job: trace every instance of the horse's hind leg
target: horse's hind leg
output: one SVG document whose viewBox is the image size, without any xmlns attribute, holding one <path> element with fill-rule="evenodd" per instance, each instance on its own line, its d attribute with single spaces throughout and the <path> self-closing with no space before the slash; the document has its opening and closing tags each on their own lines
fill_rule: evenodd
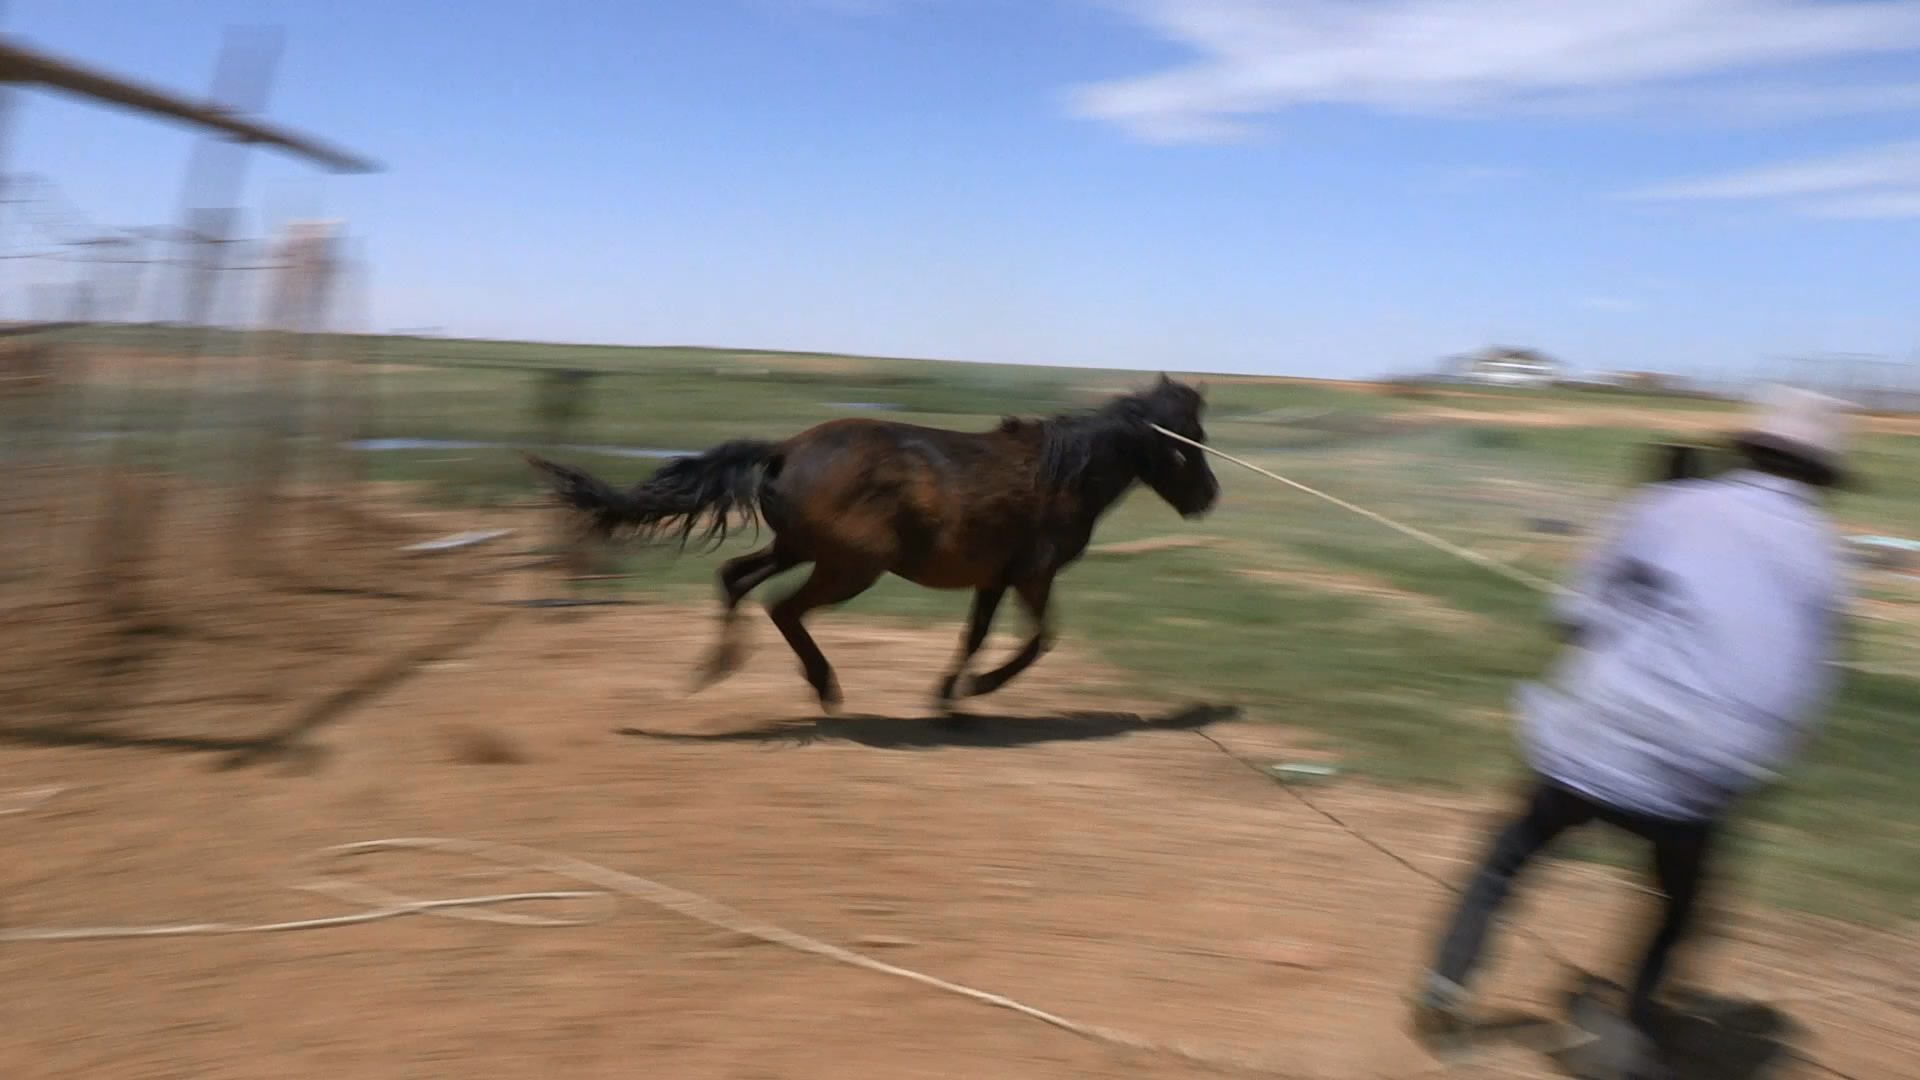
<svg viewBox="0 0 1920 1080">
<path fill-rule="evenodd" d="M 773 544 L 724 563 L 717 574 L 722 604 L 719 639 L 696 679 L 693 691 L 697 692 L 729 676 L 738 668 L 744 651 L 740 641 L 737 607 L 746 595 L 770 578 L 798 564 L 800 560 L 781 547 L 777 539 Z"/>
<path fill-rule="evenodd" d="M 950 669 L 936 689 L 935 705 L 944 710 L 949 706 L 970 662 L 984 643 L 999 605 L 1006 591 L 1004 585 L 976 589 L 968 625 L 959 652 Z"/>
<path fill-rule="evenodd" d="M 802 618 L 813 609 L 845 602 L 865 591 L 879 578 L 881 571 L 874 568 L 816 562 L 807 582 L 769 607 L 770 617 L 800 661 L 806 678 L 815 691 L 824 710 L 832 713 L 841 701 L 840 690 L 832 668 L 802 623 Z"/>
<path fill-rule="evenodd" d="M 963 687 L 963 696 L 971 697 L 989 694 L 999 689 L 1050 650 L 1053 645 L 1053 633 L 1048 611 L 1052 576 L 1016 583 L 1015 591 L 1034 623 L 1034 633 L 1018 653 L 998 668 L 968 680 Z"/>
</svg>

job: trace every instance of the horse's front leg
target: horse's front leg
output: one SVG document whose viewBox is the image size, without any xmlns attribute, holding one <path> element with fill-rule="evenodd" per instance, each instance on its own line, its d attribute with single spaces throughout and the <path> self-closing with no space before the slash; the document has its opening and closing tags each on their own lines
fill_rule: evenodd
<svg viewBox="0 0 1920 1080">
<path fill-rule="evenodd" d="M 1005 594 L 1005 586 L 981 587 L 975 591 L 969 621 L 957 656 L 935 691 L 935 706 L 944 712 L 950 707 L 971 660 L 984 644 L 998 607 Z"/>
<path fill-rule="evenodd" d="M 970 697 L 981 696 L 995 692 L 1053 648 L 1054 636 L 1048 611 L 1053 574 L 1016 583 L 1014 589 L 1034 624 L 1034 633 L 1018 653 L 998 668 L 984 674 L 971 677 L 963 683 L 961 696 Z"/>
</svg>

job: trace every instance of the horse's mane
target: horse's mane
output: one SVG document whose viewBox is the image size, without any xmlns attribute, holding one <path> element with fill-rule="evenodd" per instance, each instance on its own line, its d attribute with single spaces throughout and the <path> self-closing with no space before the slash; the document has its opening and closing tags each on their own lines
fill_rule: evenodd
<svg viewBox="0 0 1920 1080">
<path fill-rule="evenodd" d="M 1152 421 L 1152 410 L 1146 394 L 1137 392 L 1119 396 L 1093 409 L 1061 413 L 1039 420 L 1004 419 L 1000 430 L 1012 431 L 1025 426 L 1038 426 L 1041 440 L 1037 479 L 1042 488 L 1051 492 L 1068 491 L 1078 484 L 1098 458 L 1110 454 L 1125 441 L 1136 439 L 1149 432 L 1145 425 Z"/>
</svg>

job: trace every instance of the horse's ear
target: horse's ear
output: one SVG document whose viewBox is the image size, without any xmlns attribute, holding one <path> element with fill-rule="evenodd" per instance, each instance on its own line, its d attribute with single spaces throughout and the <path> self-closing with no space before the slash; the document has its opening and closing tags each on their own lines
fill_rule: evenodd
<svg viewBox="0 0 1920 1080">
<path fill-rule="evenodd" d="M 1155 386 L 1158 388 L 1166 388 L 1171 387 L 1173 383 L 1169 376 L 1164 371 L 1160 373 L 1158 381 Z"/>
</svg>

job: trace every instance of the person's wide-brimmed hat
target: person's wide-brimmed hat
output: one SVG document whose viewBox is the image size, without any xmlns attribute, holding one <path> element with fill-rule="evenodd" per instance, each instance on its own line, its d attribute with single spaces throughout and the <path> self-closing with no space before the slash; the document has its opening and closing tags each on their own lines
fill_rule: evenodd
<svg viewBox="0 0 1920 1080">
<path fill-rule="evenodd" d="M 1793 456 L 1832 473 L 1836 478 L 1845 475 L 1844 458 L 1854 404 L 1828 395 L 1785 385 L 1772 385 L 1761 389 L 1744 424 L 1731 434 L 1734 442 Z"/>
</svg>

